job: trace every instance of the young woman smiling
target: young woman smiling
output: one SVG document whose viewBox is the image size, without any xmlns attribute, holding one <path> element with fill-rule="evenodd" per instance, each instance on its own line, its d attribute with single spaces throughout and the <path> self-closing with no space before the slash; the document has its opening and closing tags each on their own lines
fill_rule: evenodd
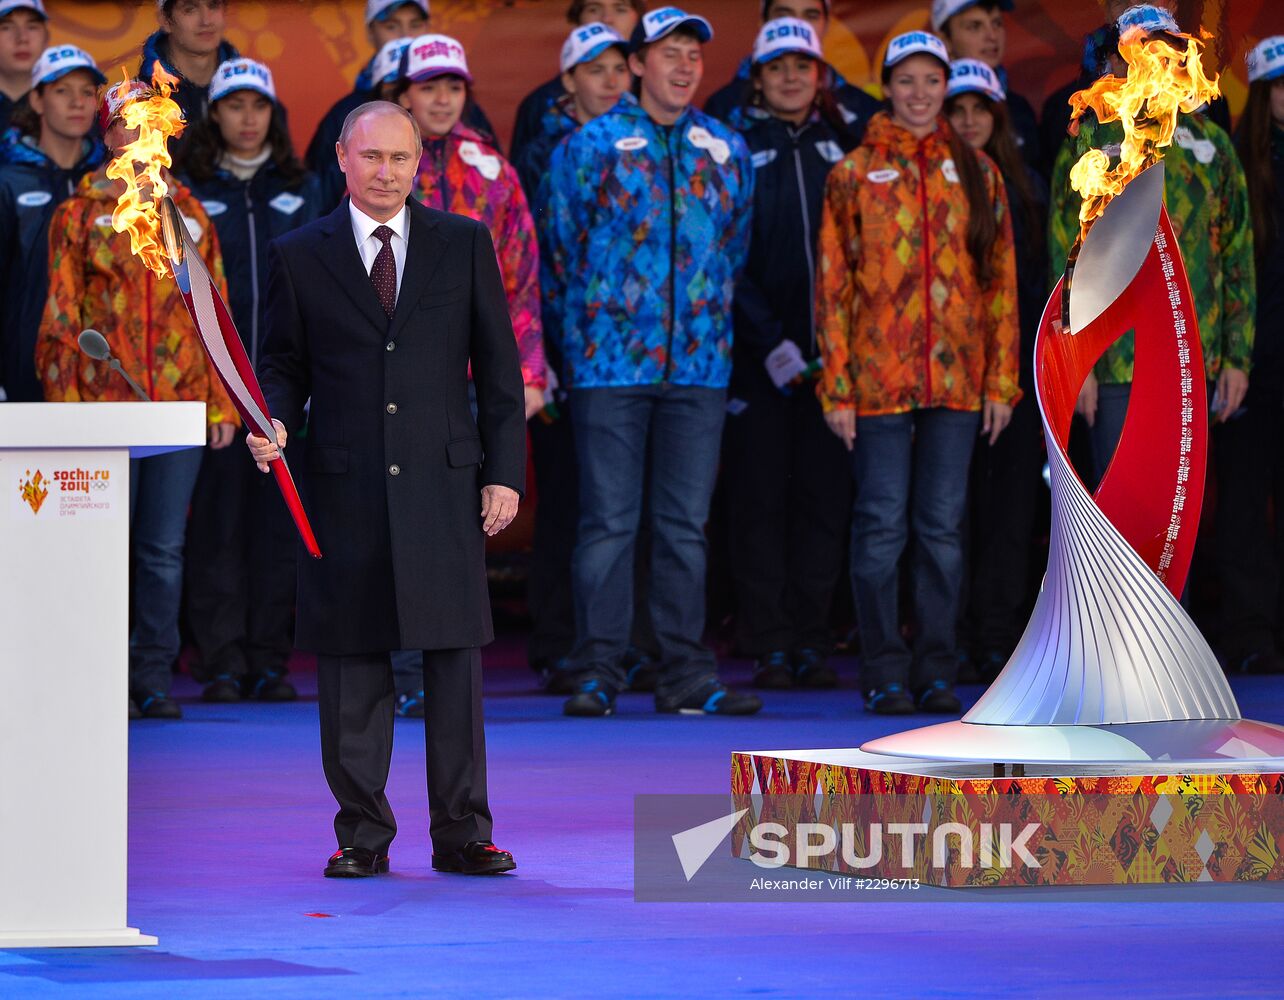
<svg viewBox="0 0 1284 1000">
<path fill-rule="evenodd" d="M 816 27 L 798 18 L 779 18 L 764 25 L 756 40 L 750 72 L 752 102 L 731 114 L 731 124 L 742 132 L 754 161 L 753 227 L 747 264 L 736 283 L 731 397 L 740 402 L 729 414 L 723 443 L 731 537 L 730 560 L 736 591 L 738 641 L 742 651 L 756 658 L 755 685 L 762 688 L 833 687 L 838 679 L 825 660 L 833 645 L 828 623 L 835 587 L 841 577 L 850 516 L 851 476 L 841 443 L 827 430 L 812 380 L 817 354 L 814 314 L 816 244 L 826 179 L 834 163 L 857 144 L 835 105 Z"/>
<path fill-rule="evenodd" d="M 817 327 L 824 367 L 818 391 L 826 422 L 855 458 L 851 572 L 861 641 L 867 709 L 879 713 L 956 712 L 956 619 L 963 565 L 961 538 L 969 463 L 978 430 L 992 442 L 999 437 L 1019 396 L 1015 278 L 1011 223 L 1002 181 L 991 160 L 961 141 L 942 114 L 949 67 L 944 43 L 927 32 L 911 32 L 891 39 L 881 75 L 891 110 L 873 119 L 860 146 L 835 166 L 827 184 L 820 238 Z M 912 526 L 916 543 L 914 558 L 915 630 L 912 650 L 901 635 L 897 594 L 899 562 Z"/>
</svg>

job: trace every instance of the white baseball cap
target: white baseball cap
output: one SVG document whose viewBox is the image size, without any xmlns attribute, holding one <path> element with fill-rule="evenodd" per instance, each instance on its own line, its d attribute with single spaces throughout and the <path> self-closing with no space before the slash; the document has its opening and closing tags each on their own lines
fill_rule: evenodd
<svg viewBox="0 0 1284 1000">
<path fill-rule="evenodd" d="M 1271 80 L 1284 75 L 1284 34 L 1265 38 L 1246 55 L 1249 83 L 1261 80 Z"/>
<path fill-rule="evenodd" d="M 669 6 L 660 8 L 646 13 L 635 28 L 630 40 L 630 50 L 636 52 L 641 48 L 658 40 L 685 26 L 693 29 L 701 42 L 707 44 L 713 37 L 713 30 L 709 21 L 697 15 L 692 15 L 676 7 Z"/>
<path fill-rule="evenodd" d="M 365 20 L 367 25 L 384 18 L 394 9 L 406 3 L 410 3 L 419 8 L 425 17 L 429 16 L 429 0 L 367 0 Z"/>
<path fill-rule="evenodd" d="M 931 23 L 934 31 L 940 32 L 945 24 L 951 17 L 968 8 L 976 5 L 982 0 L 933 0 L 931 14 Z M 1006 12 L 1014 9 L 1013 0 L 999 0 L 999 7 Z"/>
<path fill-rule="evenodd" d="M 591 61 L 601 55 L 608 47 L 616 46 L 627 52 L 628 43 L 616 30 L 600 22 L 589 22 L 578 26 L 570 32 L 563 45 L 560 57 L 560 71 L 564 74 L 582 63 Z"/>
<path fill-rule="evenodd" d="M 215 102 L 232 93 L 244 90 L 256 91 L 276 103 L 277 96 L 271 71 L 266 65 L 249 58 L 242 57 L 224 61 L 218 67 L 210 84 L 209 95 L 210 103 Z"/>
<path fill-rule="evenodd" d="M 785 17 L 772 20 L 762 26 L 755 41 L 752 58 L 754 64 L 766 63 L 788 53 L 799 53 L 820 61 L 824 60 L 820 40 L 814 27 L 801 19 Z"/>
<path fill-rule="evenodd" d="M 464 46 L 457 40 L 446 35 L 428 34 L 414 38 L 403 55 L 402 77 L 417 82 L 444 75 L 456 75 L 471 83 L 473 79 L 469 71 Z"/>
<path fill-rule="evenodd" d="M 0 17 L 3 17 L 14 11 L 21 9 L 28 9 L 33 11 L 45 20 L 49 19 L 42 0 L 0 0 Z"/>
<path fill-rule="evenodd" d="M 973 59 L 960 59 L 951 62 L 946 97 L 951 97 L 964 93 L 978 93 L 996 102 L 1006 102 L 1006 92 L 995 71 L 985 62 Z"/>
<path fill-rule="evenodd" d="M 925 31 L 915 31 L 897 35 L 889 41 L 884 59 L 884 68 L 890 68 L 911 55 L 924 54 L 937 58 L 945 67 L 949 68 L 950 62 L 945 44 L 938 36 Z"/>
<path fill-rule="evenodd" d="M 1139 28 L 1146 33 L 1163 32 L 1179 33 L 1180 29 L 1172 14 L 1161 8 L 1146 4 L 1131 6 L 1121 14 L 1116 23 L 1120 34 L 1132 28 Z"/>
<path fill-rule="evenodd" d="M 384 44 L 376 56 L 372 68 L 372 75 L 375 85 L 394 82 L 399 79 L 404 54 L 412 42 L 411 38 L 405 37 L 392 40 Z"/>
<path fill-rule="evenodd" d="M 57 45 L 45 49 L 33 67 L 32 74 L 32 88 L 56 81 L 71 72 L 78 70 L 88 70 L 98 85 L 106 83 L 106 77 L 98 68 L 93 59 L 87 52 L 73 45 Z"/>
</svg>

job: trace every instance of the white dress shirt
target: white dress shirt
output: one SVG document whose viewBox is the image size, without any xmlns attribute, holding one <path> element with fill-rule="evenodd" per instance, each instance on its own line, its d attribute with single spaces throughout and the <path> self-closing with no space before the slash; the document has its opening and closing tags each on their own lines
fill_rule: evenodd
<svg viewBox="0 0 1284 1000">
<path fill-rule="evenodd" d="M 369 275 L 382 244 L 374 234 L 375 229 L 386 224 L 394 233 L 391 243 L 396 269 L 397 294 L 399 299 L 408 246 L 409 210 L 408 206 L 386 223 L 380 223 L 367 215 L 349 201 L 350 213 L 354 236 L 365 270 Z"/>
</svg>

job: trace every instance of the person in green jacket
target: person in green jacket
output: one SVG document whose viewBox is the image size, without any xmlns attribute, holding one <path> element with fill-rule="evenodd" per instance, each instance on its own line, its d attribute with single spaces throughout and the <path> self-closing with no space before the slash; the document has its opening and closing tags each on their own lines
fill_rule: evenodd
<svg viewBox="0 0 1284 1000">
<path fill-rule="evenodd" d="M 1198 317 L 1207 379 L 1215 385 L 1210 394 L 1213 418 L 1222 423 L 1240 412 L 1247 390 L 1254 341 L 1256 301 L 1253 237 L 1245 175 L 1229 135 L 1199 113 L 1180 114 L 1172 145 L 1164 151 L 1166 205 L 1188 274 Z M 1095 478 L 1103 476 L 1121 436 L 1133 375 L 1134 339 L 1129 331 L 1105 352 L 1083 385 L 1076 409 L 1090 424 Z M 1079 195 L 1069 186 L 1069 169 L 1091 148 L 1104 149 L 1116 163 L 1123 132 L 1119 122 L 1100 124 L 1087 115 L 1077 136 L 1067 140 L 1057 156 L 1052 176 L 1052 201 L 1048 231 L 1051 277 L 1053 284 L 1061 277 L 1070 250 L 1079 232 Z"/>
</svg>

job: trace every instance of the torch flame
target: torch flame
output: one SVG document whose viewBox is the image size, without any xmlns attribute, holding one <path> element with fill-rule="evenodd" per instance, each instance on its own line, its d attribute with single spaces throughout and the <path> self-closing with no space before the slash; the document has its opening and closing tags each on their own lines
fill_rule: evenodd
<svg viewBox="0 0 1284 1000">
<path fill-rule="evenodd" d="M 169 188 L 161 173 L 173 163 L 167 147 L 168 139 L 181 133 L 185 125 L 180 107 L 169 95 L 179 81 L 157 63 L 152 79 L 153 91 L 141 90 L 136 98 L 127 96 L 136 85 L 126 73 L 124 81 L 115 88 L 114 95 L 125 102 L 119 114 L 127 128 L 139 130 L 138 138 L 120 149 L 105 171 L 109 178 L 123 181 L 125 186 L 112 215 L 113 229 L 119 233 L 129 232 L 132 250 L 157 277 L 164 278 L 171 273 L 162 240 L 159 207 Z"/>
<path fill-rule="evenodd" d="M 1120 36 L 1119 51 L 1129 68 L 1125 80 L 1109 74 L 1071 97 L 1073 134 L 1077 134 L 1079 119 L 1090 109 L 1102 123 L 1120 120 L 1124 133 L 1118 166 L 1110 168 L 1108 155 L 1098 148 L 1085 153 L 1070 171 L 1070 185 L 1083 199 L 1080 210 L 1081 241 L 1112 199 L 1121 193 L 1127 183 L 1161 158 L 1161 150 L 1172 142 L 1179 111 L 1190 112 L 1219 96 L 1218 76 L 1206 77 L 1199 57 L 1204 41 L 1186 34 L 1170 33 L 1151 37 L 1140 27 L 1130 27 Z M 1185 49 L 1177 48 L 1171 41 L 1185 40 Z"/>
</svg>

